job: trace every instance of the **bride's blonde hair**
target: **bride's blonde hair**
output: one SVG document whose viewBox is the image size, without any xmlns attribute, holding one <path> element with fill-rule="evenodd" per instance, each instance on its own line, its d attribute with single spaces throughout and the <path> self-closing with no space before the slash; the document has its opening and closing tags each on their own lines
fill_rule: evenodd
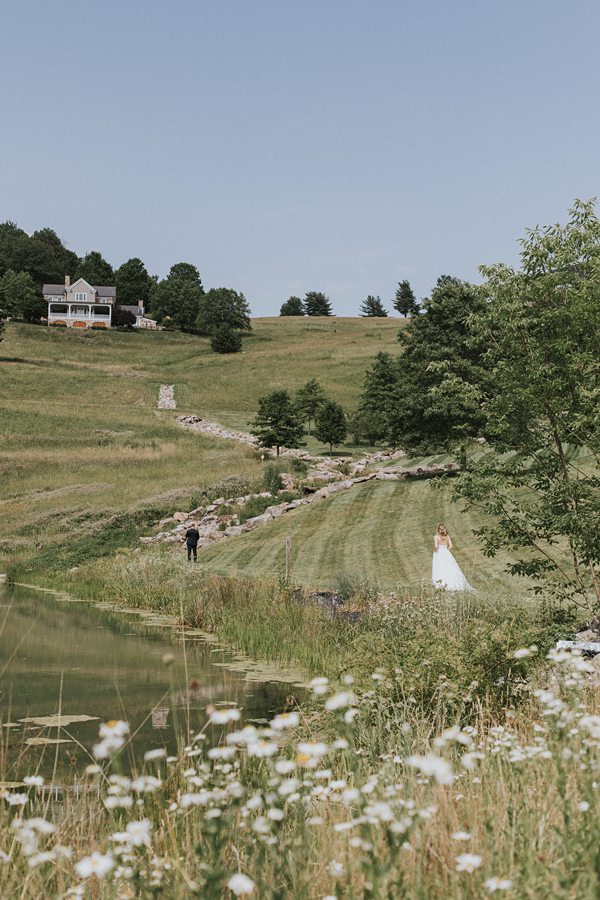
<svg viewBox="0 0 600 900">
<path fill-rule="evenodd" d="M 448 536 L 448 532 L 445 525 L 443 523 L 439 523 L 437 527 L 437 533 L 442 536 Z"/>
</svg>

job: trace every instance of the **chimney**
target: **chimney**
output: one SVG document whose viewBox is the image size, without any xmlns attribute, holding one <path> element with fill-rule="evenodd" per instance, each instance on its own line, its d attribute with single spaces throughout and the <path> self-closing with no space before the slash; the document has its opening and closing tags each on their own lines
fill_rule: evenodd
<svg viewBox="0 0 600 900">
<path fill-rule="evenodd" d="M 65 275 L 65 280 L 64 278 L 65 285 L 65 289 L 68 289 L 70 286 L 70 277 L 69 275 Z"/>
</svg>

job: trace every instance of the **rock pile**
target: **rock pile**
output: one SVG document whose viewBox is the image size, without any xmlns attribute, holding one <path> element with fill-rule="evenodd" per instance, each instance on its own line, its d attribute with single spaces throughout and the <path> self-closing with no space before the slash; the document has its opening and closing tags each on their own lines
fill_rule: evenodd
<svg viewBox="0 0 600 900">
<path fill-rule="evenodd" d="M 176 402 L 174 396 L 174 385 L 168 385 L 162 384 L 159 389 L 158 408 L 161 409 L 172 409 L 176 408 Z"/>
</svg>

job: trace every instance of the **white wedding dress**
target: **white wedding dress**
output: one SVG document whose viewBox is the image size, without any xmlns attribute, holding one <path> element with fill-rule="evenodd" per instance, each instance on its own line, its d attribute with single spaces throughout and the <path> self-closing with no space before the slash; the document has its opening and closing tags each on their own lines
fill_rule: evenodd
<svg viewBox="0 0 600 900">
<path fill-rule="evenodd" d="M 449 548 L 440 543 L 437 550 L 433 552 L 432 571 L 432 582 L 434 586 L 439 589 L 445 589 L 449 591 L 472 591 L 474 590 L 465 577 Z"/>
</svg>

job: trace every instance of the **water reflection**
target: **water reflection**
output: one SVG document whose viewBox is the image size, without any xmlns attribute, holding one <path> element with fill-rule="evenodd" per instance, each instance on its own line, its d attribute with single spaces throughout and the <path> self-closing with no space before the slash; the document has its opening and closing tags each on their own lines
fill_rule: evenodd
<svg viewBox="0 0 600 900">
<path fill-rule="evenodd" d="M 46 776 L 55 769 L 58 777 L 67 777 L 83 769 L 91 760 L 88 751 L 97 738 L 99 721 L 120 718 L 130 722 L 132 737 L 123 766 L 127 767 L 148 750 L 162 745 L 173 754 L 179 738 L 185 741 L 205 723 L 205 706 L 234 702 L 243 707 L 246 719 L 268 716 L 284 707 L 292 689 L 287 684 L 248 681 L 243 673 L 222 667 L 229 655 L 206 641 L 179 636 L 170 629 L 152 627 L 130 614 L 116 613 L 85 604 L 60 602 L 51 595 L 18 587 L 3 589 L 0 598 L 0 716 L 3 724 L 0 759 L 3 780 L 16 779 L 37 769 Z M 60 714 L 64 716 L 92 716 L 94 720 L 50 728 L 24 722 L 23 718 Z M 162 658 L 173 658 L 167 666 Z"/>
</svg>

